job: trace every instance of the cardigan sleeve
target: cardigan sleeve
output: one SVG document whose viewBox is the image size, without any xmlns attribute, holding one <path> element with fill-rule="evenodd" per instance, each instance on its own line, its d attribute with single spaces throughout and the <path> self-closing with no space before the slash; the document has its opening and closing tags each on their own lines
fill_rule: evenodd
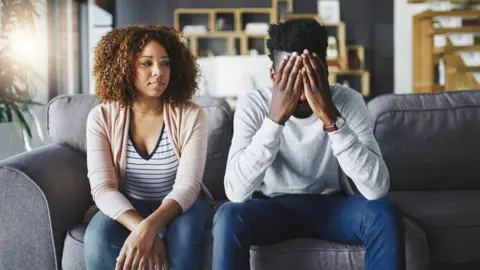
<svg viewBox="0 0 480 270">
<path fill-rule="evenodd" d="M 180 131 L 180 159 L 175 182 L 172 191 L 167 195 L 165 199 L 173 199 L 179 204 L 184 212 L 188 210 L 192 206 L 200 191 L 201 187 L 206 159 L 208 134 L 206 119 L 203 109 L 193 104 L 187 111 L 183 118 L 182 128 Z"/>
<path fill-rule="evenodd" d="M 125 212 L 134 208 L 127 198 L 118 190 L 118 180 L 115 167 L 113 162 L 111 142 L 108 138 L 106 121 L 108 114 L 99 105 L 92 110 L 89 115 L 87 121 L 86 136 L 87 160 L 88 176 L 91 188 L 91 193 L 96 204 L 100 211 L 113 219 L 116 219 Z"/>
</svg>

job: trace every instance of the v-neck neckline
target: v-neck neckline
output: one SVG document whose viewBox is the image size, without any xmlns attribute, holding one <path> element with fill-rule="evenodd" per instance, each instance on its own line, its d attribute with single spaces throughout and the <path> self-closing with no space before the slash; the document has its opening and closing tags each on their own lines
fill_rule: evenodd
<svg viewBox="0 0 480 270">
<path fill-rule="evenodd" d="M 129 138 L 137 154 L 145 160 L 147 161 L 150 160 L 157 151 L 161 141 L 162 140 L 165 128 L 165 123 L 163 123 L 161 131 L 157 142 L 156 145 L 150 154 L 139 151 L 139 149 L 136 144 L 132 137 L 131 130 L 129 130 Z"/>
</svg>

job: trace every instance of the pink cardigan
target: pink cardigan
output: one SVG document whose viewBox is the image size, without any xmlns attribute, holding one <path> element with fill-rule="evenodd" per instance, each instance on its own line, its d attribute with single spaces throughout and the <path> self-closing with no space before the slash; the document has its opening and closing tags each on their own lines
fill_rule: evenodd
<svg viewBox="0 0 480 270">
<path fill-rule="evenodd" d="M 113 219 L 117 219 L 122 214 L 133 207 L 129 201 L 119 190 L 119 185 L 123 184 L 125 178 L 126 162 L 126 154 L 130 117 L 130 110 L 128 106 L 122 108 L 118 103 L 97 105 L 90 113 L 87 120 L 87 155 L 88 177 L 90 182 L 92 195 L 97 207 L 104 213 Z M 178 202 L 184 212 L 192 206 L 202 187 L 209 198 L 211 196 L 202 183 L 204 168 L 206 160 L 207 136 L 206 118 L 202 109 L 196 104 L 190 102 L 184 105 L 178 105 L 164 104 L 164 122 L 175 152 L 179 160 L 179 165 L 173 189 L 166 198 L 172 199 Z"/>
</svg>

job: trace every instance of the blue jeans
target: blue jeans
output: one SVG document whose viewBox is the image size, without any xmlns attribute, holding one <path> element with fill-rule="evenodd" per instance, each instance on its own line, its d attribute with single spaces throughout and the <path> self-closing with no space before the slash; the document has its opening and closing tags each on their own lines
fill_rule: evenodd
<svg viewBox="0 0 480 270">
<path fill-rule="evenodd" d="M 295 238 L 310 237 L 346 244 L 362 244 L 366 245 L 365 270 L 405 270 L 405 252 L 404 229 L 400 212 L 394 204 L 386 200 L 376 200 L 368 201 L 363 196 L 317 195 L 288 195 L 272 198 L 257 194 L 254 198 L 242 203 L 226 203 L 219 208 L 214 218 L 213 231 L 214 242 L 213 253 L 213 270 L 250 269 L 249 260 L 249 249 L 251 245 L 269 245 Z"/>
<path fill-rule="evenodd" d="M 207 201 L 202 199 L 198 199 L 190 209 L 170 222 L 162 233 L 165 232 L 165 237 L 163 237 L 167 250 L 168 261 L 171 269 L 178 270 L 186 270 L 201 269 L 205 239 L 205 233 L 210 227 L 213 214 L 213 209 Z M 115 269 L 116 260 L 122 247 L 124 242 L 131 232 L 122 225 L 99 211 L 93 218 L 87 227 L 84 239 L 85 251 L 85 262 L 88 270 L 102 270 Z M 150 215 L 160 204 L 130 199 L 137 212 L 144 217 Z"/>
</svg>

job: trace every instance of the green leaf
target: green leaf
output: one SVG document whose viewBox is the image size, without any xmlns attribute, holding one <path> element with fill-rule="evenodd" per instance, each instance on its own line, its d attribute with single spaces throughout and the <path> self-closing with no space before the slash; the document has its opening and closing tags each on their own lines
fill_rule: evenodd
<svg viewBox="0 0 480 270">
<path fill-rule="evenodd" d="M 6 110 L 6 117 L 8 122 L 12 122 L 12 111 L 10 107 L 9 107 L 7 103 Z"/>
<path fill-rule="evenodd" d="M 22 111 L 20 109 L 15 103 L 11 103 L 12 109 L 13 107 L 13 112 L 14 112 L 18 122 L 21 128 L 25 130 L 30 138 L 32 138 L 31 130 L 23 115 Z"/>
<path fill-rule="evenodd" d="M 0 107 L 0 123 L 8 122 L 7 121 L 7 117 L 6 119 L 5 111 L 6 109 L 2 107 L 1 109 Z"/>
</svg>

